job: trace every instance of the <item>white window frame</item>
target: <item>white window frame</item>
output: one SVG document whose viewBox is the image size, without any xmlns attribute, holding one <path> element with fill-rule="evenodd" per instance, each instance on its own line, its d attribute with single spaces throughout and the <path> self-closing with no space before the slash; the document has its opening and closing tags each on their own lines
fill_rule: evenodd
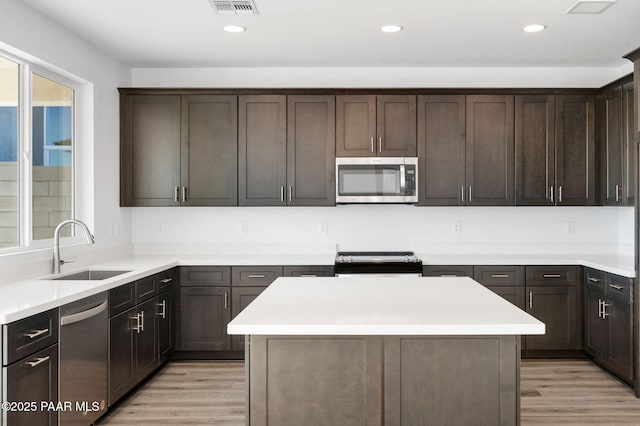
<svg viewBox="0 0 640 426">
<path fill-rule="evenodd" d="M 36 74 L 65 86 L 73 90 L 72 125 L 72 149 L 71 196 L 72 200 L 71 209 L 71 218 L 78 218 L 79 195 L 83 193 L 78 188 L 78 179 L 79 160 L 82 156 L 82 149 L 78 140 L 79 130 L 79 107 L 81 101 L 83 82 L 65 76 L 44 66 L 0 50 L 0 57 L 19 64 L 19 77 L 17 155 L 18 183 L 17 187 L 18 195 L 18 241 L 16 246 L 0 249 L 0 256 L 16 253 L 29 251 L 50 250 L 53 242 L 53 238 L 38 240 L 33 240 L 32 228 L 33 224 L 32 185 L 32 140 L 31 136 L 32 118 L 32 75 Z M 82 243 L 82 238 L 76 234 L 75 227 L 72 227 L 72 236 L 61 238 L 61 245 L 73 245 Z M 92 220 L 84 220 L 91 226 Z"/>
</svg>

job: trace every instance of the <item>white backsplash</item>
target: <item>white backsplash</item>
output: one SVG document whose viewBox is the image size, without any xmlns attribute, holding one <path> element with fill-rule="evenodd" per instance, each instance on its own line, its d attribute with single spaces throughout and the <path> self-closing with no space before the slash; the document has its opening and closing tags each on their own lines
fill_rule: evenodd
<svg viewBox="0 0 640 426">
<path fill-rule="evenodd" d="M 433 253 L 593 253 L 618 252 L 622 254 L 633 254 L 633 208 L 610 207 L 419 207 L 404 205 L 347 205 L 335 207 L 247 207 L 225 208 L 132 208 L 132 238 L 136 253 L 157 252 L 164 246 L 180 247 L 185 250 L 207 247 L 213 251 L 235 252 L 251 246 L 265 246 L 280 247 L 299 246 L 303 251 L 325 250 L 329 247 L 336 247 L 341 250 L 411 250 Z"/>
</svg>

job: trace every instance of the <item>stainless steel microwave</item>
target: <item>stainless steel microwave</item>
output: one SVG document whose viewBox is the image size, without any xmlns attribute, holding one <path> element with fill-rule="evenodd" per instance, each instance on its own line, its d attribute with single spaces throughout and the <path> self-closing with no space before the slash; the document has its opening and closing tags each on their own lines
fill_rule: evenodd
<svg viewBox="0 0 640 426">
<path fill-rule="evenodd" d="M 336 159 L 336 203 L 418 203 L 418 187 L 417 173 L 418 159 L 414 157 L 341 157 Z"/>
</svg>

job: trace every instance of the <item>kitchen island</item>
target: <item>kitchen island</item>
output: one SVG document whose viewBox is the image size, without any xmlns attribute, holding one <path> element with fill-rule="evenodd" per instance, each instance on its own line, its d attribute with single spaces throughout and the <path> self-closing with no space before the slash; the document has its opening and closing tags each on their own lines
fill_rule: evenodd
<svg viewBox="0 0 640 426">
<path fill-rule="evenodd" d="M 488 290 L 480 284 L 467 277 L 435 277 L 431 278 L 279 278 L 228 325 L 228 333 L 246 335 L 247 424 L 252 425 L 339 425 L 425 425 L 429 424 L 488 425 L 519 425 L 519 400 L 520 334 L 544 334 L 544 324 Z"/>
</svg>

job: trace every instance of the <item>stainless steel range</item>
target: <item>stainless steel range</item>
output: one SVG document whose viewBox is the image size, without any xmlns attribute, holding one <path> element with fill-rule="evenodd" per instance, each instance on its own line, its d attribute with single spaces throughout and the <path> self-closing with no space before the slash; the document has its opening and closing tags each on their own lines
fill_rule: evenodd
<svg viewBox="0 0 640 426">
<path fill-rule="evenodd" d="M 335 277 L 390 276 L 422 276 L 422 261 L 413 252 L 407 251 L 395 251 L 391 252 L 375 251 L 367 252 L 338 252 L 335 261 Z"/>
</svg>

